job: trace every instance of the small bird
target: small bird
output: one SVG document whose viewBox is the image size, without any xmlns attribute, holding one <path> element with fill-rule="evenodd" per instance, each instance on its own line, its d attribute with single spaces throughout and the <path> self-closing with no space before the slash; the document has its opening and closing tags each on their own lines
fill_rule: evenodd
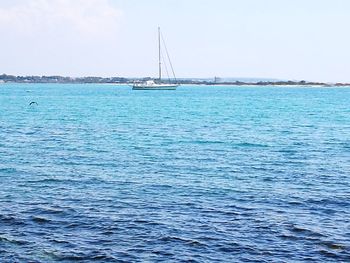
<svg viewBox="0 0 350 263">
<path fill-rule="evenodd" d="M 34 105 L 38 105 L 38 103 L 34 101 L 33 101 L 29 103 L 29 106 Z"/>
</svg>

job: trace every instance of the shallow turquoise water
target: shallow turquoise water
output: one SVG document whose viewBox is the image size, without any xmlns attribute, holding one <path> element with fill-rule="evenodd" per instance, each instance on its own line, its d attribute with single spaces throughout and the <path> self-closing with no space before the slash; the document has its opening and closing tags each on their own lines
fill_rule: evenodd
<svg viewBox="0 0 350 263">
<path fill-rule="evenodd" d="M 185 262 L 291 262 L 311 261 L 320 262 L 350 262 L 350 89 L 341 88 L 211 87 L 181 87 L 176 91 L 132 91 L 130 87 L 101 85 L 1 84 L 0 89 L 0 262 L 71 262 L 79 259 L 85 262 Z M 28 106 L 30 101 L 36 101 L 38 105 Z"/>
</svg>

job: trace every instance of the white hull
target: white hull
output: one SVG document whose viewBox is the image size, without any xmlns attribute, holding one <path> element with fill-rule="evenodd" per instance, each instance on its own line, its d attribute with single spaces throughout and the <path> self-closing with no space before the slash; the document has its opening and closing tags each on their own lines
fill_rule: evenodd
<svg viewBox="0 0 350 263">
<path fill-rule="evenodd" d="M 160 85 L 155 84 L 151 85 L 135 84 L 134 86 L 133 84 L 133 90 L 176 90 L 176 88 L 180 85 L 174 84 L 158 84 Z"/>
</svg>

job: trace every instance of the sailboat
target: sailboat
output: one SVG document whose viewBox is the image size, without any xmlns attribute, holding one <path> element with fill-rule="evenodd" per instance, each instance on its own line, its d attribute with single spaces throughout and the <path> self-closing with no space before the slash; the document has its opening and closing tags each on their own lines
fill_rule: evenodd
<svg viewBox="0 0 350 263">
<path fill-rule="evenodd" d="M 171 84 L 170 77 L 168 83 L 162 82 L 162 57 L 161 40 L 161 36 L 160 27 L 158 27 L 158 60 L 159 72 L 159 76 L 157 81 L 152 80 L 148 80 L 144 82 L 138 83 L 134 83 L 133 86 L 133 90 L 176 90 L 176 88 L 180 85 L 176 83 L 176 79 L 175 75 L 170 59 L 168 52 L 166 48 L 164 40 L 162 39 L 164 44 L 167 57 L 169 61 L 175 82 Z M 168 71 L 165 63 L 164 62 L 167 73 L 168 75 Z"/>
</svg>

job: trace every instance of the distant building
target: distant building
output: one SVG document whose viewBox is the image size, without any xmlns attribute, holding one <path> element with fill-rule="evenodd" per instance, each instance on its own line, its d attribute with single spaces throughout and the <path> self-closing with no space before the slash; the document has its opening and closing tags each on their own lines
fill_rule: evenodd
<svg viewBox="0 0 350 263">
<path fill-rule="evenodd" d="M 221 82 L 221 78 L 215 76 L 214 79 L 214 83 L 218 83 Z"/>
</svg>

